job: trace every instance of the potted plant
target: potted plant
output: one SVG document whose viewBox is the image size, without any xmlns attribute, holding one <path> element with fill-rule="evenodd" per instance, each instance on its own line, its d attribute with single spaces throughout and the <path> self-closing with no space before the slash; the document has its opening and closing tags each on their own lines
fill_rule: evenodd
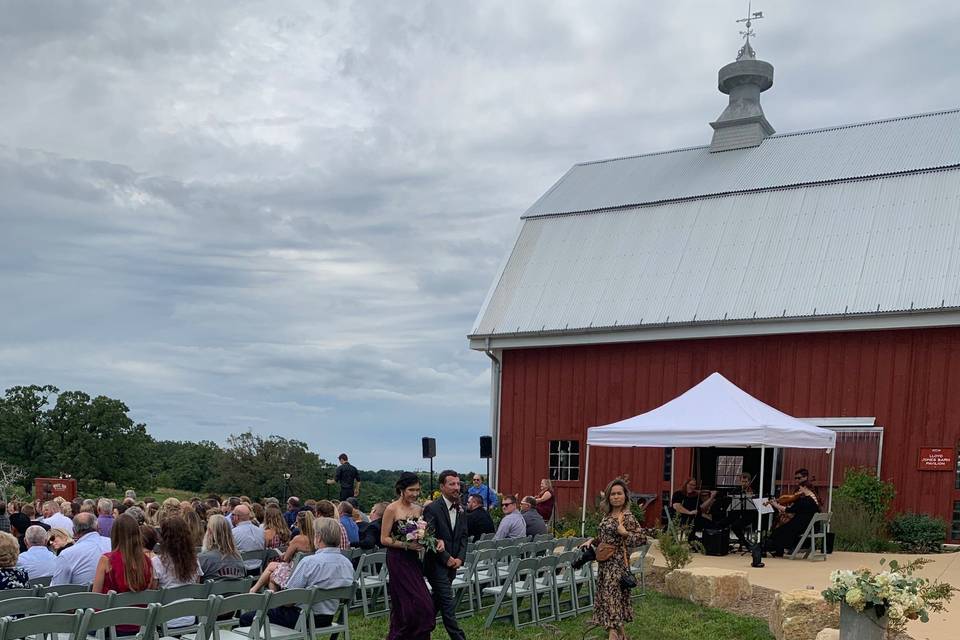
<svg viewBox="0 0 960 640">
<path fill-rule="evenodd" d="M 919 558 L 902 566 L 894 560 L 887 564 L 887 570 L 875 573 L 868 569 L 834 571 L 830 576 L 831 587 L 821 593 L 827 602 L 841 604 L 840 637 L 845 640 L 884 640 L 887 629 L 899 631 L 903 629 L 909 620 L 928 621 L 930 612 L 942 611 L 946 602 L 951 599 L 955 588 L 948 584 L 913 576 L 914 572 L 930 562 L 923 558 Z M 885 564 L 885 560 L 881 560 L 881 566 Z"/>
</svg>

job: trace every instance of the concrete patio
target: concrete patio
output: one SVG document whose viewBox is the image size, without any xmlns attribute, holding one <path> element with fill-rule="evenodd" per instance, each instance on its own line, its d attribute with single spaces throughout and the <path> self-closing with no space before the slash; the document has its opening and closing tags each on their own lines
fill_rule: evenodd
<svg viewBox="0 0 960 640">
<path fill-rule="evenodd" d="M 750 584 L 780 591 L 786 591 L 811 587 L 821 591 L 828 586 L 830 572 L 839 569 L 854 569 L 862 567 L 880 569 L 880 558 L 895 559 L 902 563 L 916 559 L 916 555 L 894 554 L 874 554 L 843 552 L 836 552 L 828 557 L 827 561 L 815 562 L 769 558 L 765 559 L 766 567 L 755 569 L 750 567 L 750 557 L 737 555 L 717 557 L 694 554 L 690 567 L 711 567 L 748 572 Z M 955 640 L 960 637 L 960 595 L 949 606 L 949 611 L 939 614 L 932 614 L 928 623 L 912 622 L 906 630 L 915 640 Z M 933 562 L 925 567 L 921 575 L 945 581 L 960 588 L 960 553 L 924 555 Z M 650 553 L 656 566 L 664 567 L 664 561 L 655 544 Z"/>
</svg>

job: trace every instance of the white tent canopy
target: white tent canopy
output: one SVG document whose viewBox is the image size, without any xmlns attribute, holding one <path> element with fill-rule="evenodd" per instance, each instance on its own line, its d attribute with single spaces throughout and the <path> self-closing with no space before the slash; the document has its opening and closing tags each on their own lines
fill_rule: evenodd
<svg viewBox="0 0 960 640">
<path fill-rule="evenodd" d="M 749 395 L 720 374 L 715 372 L 684 393 L 656 409 L 609 425 L 588 428 L 581 534 L 585 521 L 588 490 L 590 447 L 761 447 L 761 462 L 759 494 L 763 496 L 764 452 L 766 447 L 825 449 L 831 452 L 829 503 L 832 507 L 833 461 L 836 433 L 830 430 L 814 426 L 781 412 Z"/>
<path fill-rule="evenodd" d="M 813 426 L 779 411 L 751 396 L 718 373 L 714 373 L 678 397 L 651 411 L 608 425 L 589 428 L 587 432 L 587 445 L 609 447 L 702 447 L 759 446 L 834 449 L 837 434 L 833 431 Z"/>
</svg>

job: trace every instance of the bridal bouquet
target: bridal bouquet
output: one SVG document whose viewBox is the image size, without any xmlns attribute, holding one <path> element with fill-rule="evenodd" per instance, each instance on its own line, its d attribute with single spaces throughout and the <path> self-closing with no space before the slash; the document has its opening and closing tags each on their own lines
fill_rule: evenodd
<svg viewBox="0 0 960 640">
<path fill-rule="evenodd" d="M 412 518 L 414 517 L 396 521 L 392 537 L 396 541 L 417 543 L 421 545 L 429 551 L 436 552 L 437 548 L 437 539 L 429 527 L 427 522 L 422 518 Z"/>
</svg>

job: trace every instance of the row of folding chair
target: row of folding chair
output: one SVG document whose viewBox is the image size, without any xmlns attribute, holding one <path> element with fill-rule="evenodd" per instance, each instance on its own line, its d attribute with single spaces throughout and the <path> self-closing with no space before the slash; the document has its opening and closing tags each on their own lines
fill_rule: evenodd
<svg viewBox="0 0 960 640">
<path fill-rule="evenodd" d="M 254 594 L 246 593 L 228 596 L 212 595 L 204 599 L 186 599 L 164 604 L 154 602 L 139 606 L 116 605 L 121 594 L 113 594 L 112 606 L 102 607 L 102 602 L 84 604 L 75 599 L 71 610 L 60 608 L 55 601 L 62 599 L 51 595 L 39 600 L 54 601 L 47 610 L 15 619 L 8 614 L 0 619 L 0 640 L 12 640 L 48 634 L 68 634 L 76 638 L 85 638 L 92 633 L 100 640 L 116 640 L 118 624 L 140 627 L 136 640 L 151 640 L 180 636 L 185 640 L 284 640 L 306 640 L 341 633 L 349 639 L 349 623 L 348 608 L 353 595 L 352 588 L 337 589 L 292 589 Z M 269 608 L 297 605 L 301 608 L 301 615 L 293 629 L 271 624 L 266 614 Z M 317 602 L 336 600 L 337 605 L 331 625 L 320 628 L 316 627 L 311 606 Z M 237 627 L 240 613 L 255 611 L 253 623 L 248 627 Z M 186 617 L 196 618 L 196 623 L 187 627 L 170 627 L 169 622 Z M 102 596 L 106 594 L 73 594 L 81 596 Z"/>
<path fill-rule="evenodd" d="M 493 601 L 485 622 L 485 628 L 489 628 L 497 618 L 510 618 L 517 629 L 550 621 L 556 621 L 583 613 L 593 608 L 595 588 L 594 577 L 589 565 L 574 570 L 573 563 L 579 555 L 575 550 L 560 554 L 537 557 L 519 558 L 512 562 L 500 585 L 490 585 L 481 590 L 481 606 L 483 596 L 493 597 Z M 504 607 L 509 607 L 509 612 L 503 613 Z"/>
</svg>

